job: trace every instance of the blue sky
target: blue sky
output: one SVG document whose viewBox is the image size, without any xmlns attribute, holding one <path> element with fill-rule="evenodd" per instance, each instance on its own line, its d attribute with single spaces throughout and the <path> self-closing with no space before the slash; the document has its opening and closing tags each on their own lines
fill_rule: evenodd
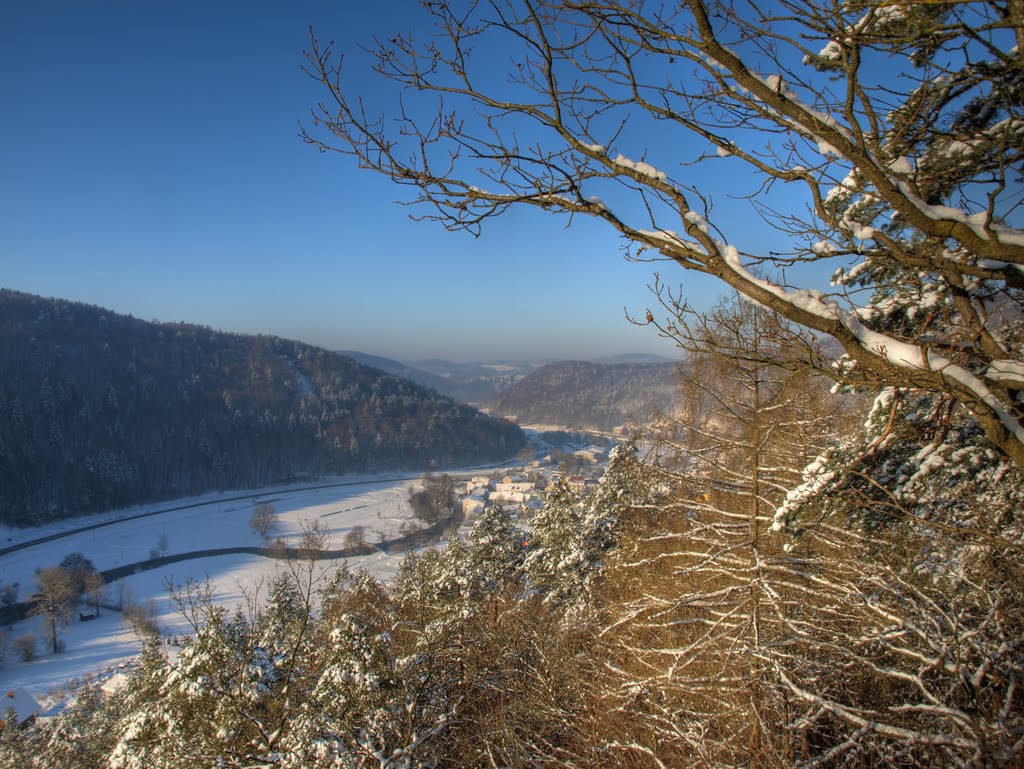
<svg viewBox="0 0 1024 769">
<path fill-rule="evenodd" d="M 624 261 L 617 239 L 600 223 L 565 220 L 535 211 L 519 211 L 491 223 L 480 238 L 446 232 L 435 224 L 409 221 L 409 210 L 394 203 L 406 193 L 345 158 L 322 155 L 298 139 L 298 128 L 321 93 L 300 70 L 309 25 L 348 54 L 348 70 L 365 93 L 377 87 L 356 47 L 373 36 L 418 26 L 418 4 L 410 0 L 375 2 L 76 1 L 0 4 L 0 286 L 92 303 L 147 319 L 197 322 L 229 331 L 271 333 L 336 349 L 354 349 L 404 359 L 579 358 L 634 351 L 674 353 L 653 331 L 628 325 L 623 308 L 640 315 L 654 301 L 647 289 L 654 268 Z M 718 288 L 662 266 L 671 284 L 683 281 L 690 297 L 706 304 Z"/>
</svg>

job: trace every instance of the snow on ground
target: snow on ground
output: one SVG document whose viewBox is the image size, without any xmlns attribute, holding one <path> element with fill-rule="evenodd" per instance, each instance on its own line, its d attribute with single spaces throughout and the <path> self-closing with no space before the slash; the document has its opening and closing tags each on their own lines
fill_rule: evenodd
<svg viewBox="0 0 1024 769">
<path fill-rule="evenodd" d="M 281 488 L 256 492 L 242 500 L 218 501 L 217 497 L 240 496 L 235 492 L 188 500 L 202 502 L 200 506 L 116 524 L 70 536 L 0 556 L 0 582 L 20 582 L 19 599 L 26 598 L 34 589 L 34 569 L 58 564 L 68 553 L 81 552 L 100 570 L 146 560 L 162 535 L 166 538 L 168 555 L 212 548 L 262 545 L 262 539 L 248 527 L 255 504 L 268 501 L 278 513 L 277 534 L 294 543 L 302 533 L 302 522 L 318 520 L 328 536 L 327 549 L 342 549 L 345 535 L 358 525 L 367 527 L 367 541 L 374 544 L 382 533 L 387 539 L 398 535 L 399 526 L 411 515 L 406 499 L 415 480 L 372 481 L 354 486 L 292 490 Z M 56 692 L 138 654 L 141 643 L 122 623 L 119 612 L 103 610 L 100 618 L 84 623 L 75 618 L 62 633 L 66 651 L 57 655 L 47 653 L 39 619 L 32 619 L 1 630 L 9 641 L 31 630 L 40 641 L 40 657 L 27 664 L 15 659 L 13 647 L 0 671 L 0 691 L 23 686 L 43 703 L 61 698 Z M 244 608 L 247 596 L 282 567 L 277 561 L 260 556 L 240 554 L 190 560 L 138 573 L 123 580 L 136 603 L 155 601 L 157 621 L 165 635 L 186 632 L 186 621 L 175 612 L 167 591 L 168 580 L 181 584 L 188 578 L 210 579 L 219 605 Z M 346 560 L 350 568 L 366 570 L 385 580 L 393 577 L 402 556 L 377 553 Z M 99 521 L 97 516 L 40 529 L 1 533 L 0 545 L 29 540 L 55 531 L 67 530 Z M 115 600 L 123 587 L 118 582 L 108 587 L 108 598 Z M 121 516 L 134 511 L 119 511 Z"/>
<path fill-rule="evenodd" d="M 13 528 L 0 525 L 0 549 L 50 535 L 108 521 L 119 521 L 125 518 L 167 508 L 221 502 L 234 497 L 249 498 L 259 496 L 268 497 L 275 494 L 295 494 L 303 491 L 320 489 L 331 484 L 375 484 L 387 485 L 398 480 L 418 478 L 415 473 L 397 474 L 393 477 L 384 478 L 374 475 L 351 475 L 326 478 L 317 483 L 305 484 L 298 489 L 293 485 L 281 485 L 249 490 L 233 490 L 207 493 L 190 497 L 115 509 L 103 512 L 65 519 L 30 528 Z"/>
</svg>

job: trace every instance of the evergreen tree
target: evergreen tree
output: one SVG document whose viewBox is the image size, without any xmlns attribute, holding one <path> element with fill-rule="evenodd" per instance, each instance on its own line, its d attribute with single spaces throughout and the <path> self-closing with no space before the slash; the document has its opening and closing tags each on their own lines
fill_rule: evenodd
<svg viewBox="0 0 1024 769">
<path fill-rule="evenodd" d="M 523 531 L 516 526 L 514 514 L 509 510 L 499 505 L 491 505 L 479 516 L 471 529 L 465 558 L 471 599 L 476 599 L 495 594 L 515 590 L 521 575 L 526 537 Z"/>
</svg>

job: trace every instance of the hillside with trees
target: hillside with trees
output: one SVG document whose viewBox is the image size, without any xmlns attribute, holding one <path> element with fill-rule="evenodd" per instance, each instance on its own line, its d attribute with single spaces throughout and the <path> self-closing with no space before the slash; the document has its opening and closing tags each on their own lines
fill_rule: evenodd
<svg viewBox="0 0 1024 769">
<path fill-rule="evenodd" d="M 508 511 L 492 508 L 445 548 L 410 554 L 391 584 L 343 571 L 314 585 L 313 570 L 286 564 L 259 609 L 231 615 L 197 590 L 178 592 L 195 631 L 176 660 L 151 645 L 127 687 L 106 699 L 88 690 L 50 726 L 0 731 L 0 763 L 43 769 L 173 767 L 438 767 L 853 769 L 1016 769 L 1024 765 L 1024 287 L 1019 181 L 1024 157 L 1023 3 L 648 2 L 431 1 L 432 36 L 379 35 L 377 74 L 437 99 L 434 111 L 410 97 L 386 120 L 372 114 L 331 48 L 312 39 L 307 68 L 326 92 L 305 138 L 322 149 L 342 151 L 411 190 L 425 217 L 470 232 L 514 207 L 533 206 L 568 220 L 592 216 L 623 238 L 632 255 L 716 277 L 736 293 L 704 312 L 658 282 L 662 310 L 645 319 L 687 353 L 680 409 L 612 453 L 600 485 L 587 497 L 555 482 L 524 533 Z M 751 177 L 750 202 L 791 247 L 744 254 L 734 243 L 745 222 L 716 212 L 693 172 L 714 163 L 740 163 Z M 834 272 L 829 294 L 815 283 L 814 273 Z M 675 141 L 644 142 L 652 126 Z"/>
<path fill-rule="evenodd" d="M 493 414 L 515 418 L 520 424 L 543 424 L 585 429 L 609 430 L 628 424 L 646 424 L 657 413 L 672 413 L 678 390 L 677 364 L 606 364 L 576 361 L 568 361 L 545 365 L 510 386 L 484 405 Z"/>
<path fill-rule="evenodd" d="M 696 352 L 694 367 L 731 383 L 713 395 L 696 385 L 685 396 L 708 407 L 693 420 L 666 420 L 644 441 L 656 449 L 645 458 L 634 443 L 615 448 L 597 490 L 585 497 L 557 482 L 525 532 L 509 511 L 493 506 L 444 548 L 411 552 L 389 585 L 363 573 L 315 569 L 316 544 L 283 565 L 249 613 L 229 612 L 196 582 L 174 591 L 193 630 L 175 659 L 153 638 L 126 685 L 108 696 L 86 686 L 58 719 L 35 728 L 0 730 L 0 763 L 43 769 L 248 766 L 277 767 L 608 767 L 1019 767 L 1024 713 L 1017 693 L 1024 625 L 1019 594 L 1019 523 L 981 531 L 965 524 L 979 514 L 1008 517 L 1022 505 L 1018 471 L 1002 466 L 1011 482 L 985 471 L 959 493 L 935 500 L 957 473 L 935 464 L 930 479 L 903 477 L 899 491 L 931 486 L 913 502 L 887 500 L 865 475 L 899 466 L 909 469 L 929 429 L 907 423 L 845 482 L 787 497 L 809 453 L 842 450 L 878 436 L 874 416 L 861 436 L 862 415 L 809 369 Z M 779 318 L 746 304 L 719 314 L 766 333 L 759 343 L 732 336 L 735 347 L 756 356 L 778 341 Z M 794 522 L 794 502 L 807 511 L 800 534 L 778 532 L 779 512 Z"/>
<path fill-rule="evenodd" d="M 151 323 L 91 306 L 4 290 L 0 294 L 0 487 L 0 523 L 29 525 L 73 514 L 218 489 L 250 487 L 296 478 L 381 469 L 444 467 L 499 459 L 513 454 L 525 441 L 520 429 L 418 385 L 360 365 L 349 358 L 297 342 L 271 337 L 229 334 L 194 325 Z"/>
</svg>

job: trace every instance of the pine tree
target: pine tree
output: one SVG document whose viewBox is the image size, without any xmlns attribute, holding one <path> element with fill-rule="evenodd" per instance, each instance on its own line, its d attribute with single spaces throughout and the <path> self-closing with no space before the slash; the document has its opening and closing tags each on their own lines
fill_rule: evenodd
<svg viewBox="0 0 1024 769">
<path fill-rule="evenodd" d="M 513 593 L 518 589 L 524 556 L 525 533 L 515 525 L 514 513 L 498 504 L 486 509 L 476 520 L 469 534 L 469 540 L 466 552 L 466 567 L 469 577 L 470 600 L 477 600 L 492 595 Z"/>
</svg>

